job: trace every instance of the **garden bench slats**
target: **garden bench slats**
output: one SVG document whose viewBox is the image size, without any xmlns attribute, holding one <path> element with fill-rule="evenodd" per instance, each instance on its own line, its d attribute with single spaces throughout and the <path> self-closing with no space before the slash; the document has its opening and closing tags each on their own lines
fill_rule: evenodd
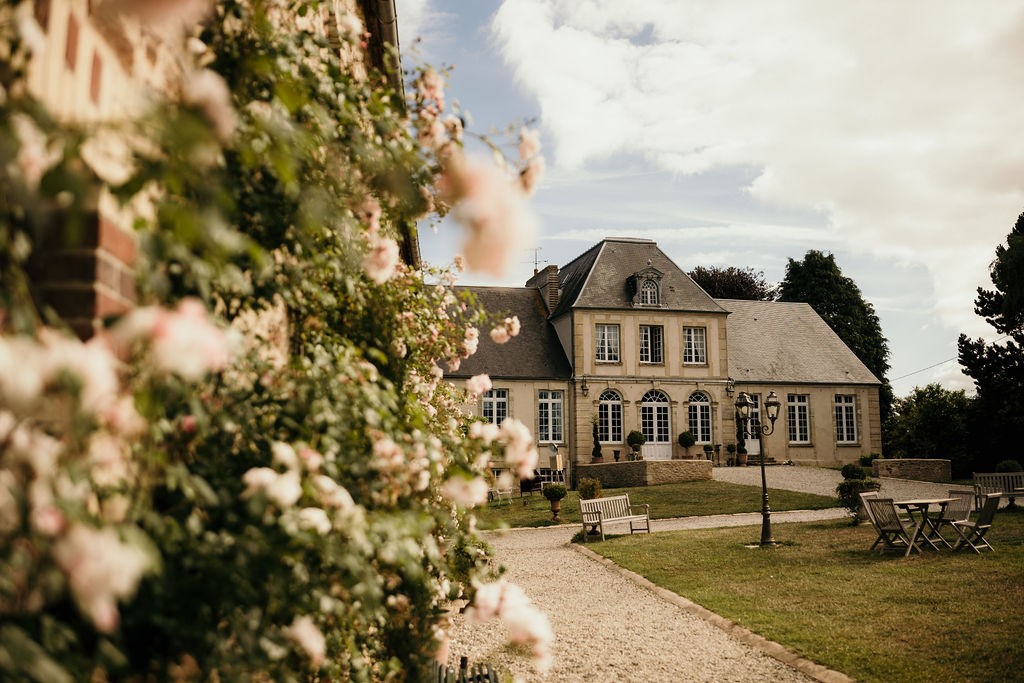
<svg viewBox="0 0 1024 683">
<path fill-rule="evenodd" d="M 1003 472 L 1001 473 L 973 473 L 973 478 L 975 498 L 975 509 L 980 510 L 982 504 L 988 494 L 999 493 L 1008 496 L 1018 489 L 1024 489 L 1024 472 Z"/>
<path fill-rule="evenodd" d="M 596 527 L 600 530 L 601 540 L 605 540 L 604 524 L 612 522 L 628 522 L 631 535 L 634 531 L 645 530 L 650 534 L 649 504 L 630 505 L 628 494 L 594 499 L 580 499 L 580 504 L 583 528 L 583 541 L 586 542 L 587 526 Z M 643 513 L 639 514 L 634 511 L 641 509 Z"/>
</svg>

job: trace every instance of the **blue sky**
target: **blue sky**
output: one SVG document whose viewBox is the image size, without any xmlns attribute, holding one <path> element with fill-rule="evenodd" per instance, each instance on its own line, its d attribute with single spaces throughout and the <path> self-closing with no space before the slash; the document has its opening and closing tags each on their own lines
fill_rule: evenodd
<svg viewBox="0 0 1024 683">
<path fill-rule="evenodd" d="M 989 285 L 987 266 L 1024 206 L 1024 138 L 1018 134 L 1024 103 L 1024 4 L 981 0 L 972 3 L 874 2 L 836 4 L 805 0 L 758 3 L 711 0 L 398 0 L 400 38 L 406 67 L 421 63 L 453 66 L 448 92 L 470 116 L 470 132 L 487 134 L 528 119 L 541 131 L 549 171 L 531 203 L 541 225 L 536 244 L 540 264 L 564 264 L 606 236 L 651 237 L 685 271 L 699 265 L 752 267 L 780 281 L 788 258 L 801 259 L 808 249 L 828 250 L 875 308 L 892 349 L 890 378 L 898 396 L 934 380 L 952 388 L 970 388 L 954 360 L 958 333 L 993 338 L 993 333 L 972 311 L 975 288 Z M 425 260 L 443 265 L 460 249 L 460 229 L 447 223 L 421 232 Z M 532 250 L 501 280 L 465 273 L 462 283 L 522 285 L 533 271 Z"/>
</svg>

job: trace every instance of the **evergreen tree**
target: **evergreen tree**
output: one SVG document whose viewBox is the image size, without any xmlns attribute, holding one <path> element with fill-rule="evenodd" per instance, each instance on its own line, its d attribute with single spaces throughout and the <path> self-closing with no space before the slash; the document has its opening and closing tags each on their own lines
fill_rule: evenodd
<svg viewBox="0 0 1024 683">
<path fill-rule="evenodd" d="M 990 343 L 980 338 L 972 340 L 962 333 L 958 341 L 959 360 L 964 372 L 975 381 L 978 424 L 976 432 L 980 448 L 981 465 L 995 463 L 1010 449 L 1015 448 L 1024 423 L 1024 410 L 1020 408 L 1024 395 L 1024 213 L 1021 213 L 1005 244 L 997 247 L 996 257 L 989 268 L 994 290 L 979 288 L 974 311 L 986 320 L 1001 336 Z"/>
<path fill-rule="evenodd" d="M 973 400 L 962 390 L 955 391 L 947 390 L 937 384 L 930 384 L 925 387 L 916 387 L 908 396 L 894 400 L 889 423 L 886 430 L 886 445 L 888 453 L 896 457 L 919 458 L 949 458 L 955 477 L 970 476 L 974 455 L 971 440 Z"/>
<path fill-rule="evenodd" d="M 883 424 L 888 417 L 893 400 L 892 389 L 885 377 L 890 367 L 888 360 L 890 353 L 887 339 L 883 335 L 878 317 L 872 304 L 864 299 L 860 289 L 852 279 L 843 275 L 833 255 L 810 249 L 802 261 L 788 260 L 785 276 L 779 287 L 779 301 L 808 303 L 866 366 L 882 383 L 880 390 L 880 407 Z"/>
<path fill-rule="evenodd" d="M 725 268 L 698 266 L 688 273 L 690 277 L 710 295 L 715 298 L 772 301 L 776 299 L 778 294 L 778 287 L 768 283 L 762 271 L 756 271 L 750 267 L 740 268 L 730 266 Z"/>
</svg>

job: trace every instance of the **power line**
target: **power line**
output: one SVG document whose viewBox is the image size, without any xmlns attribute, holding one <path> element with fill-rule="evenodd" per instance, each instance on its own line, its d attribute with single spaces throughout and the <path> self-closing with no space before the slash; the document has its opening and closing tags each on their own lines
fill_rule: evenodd
<svg viewBox="0 0 1024 683">
<path fill-rule="evenodd" d="M 958 359 L 958 355 L 954 357 L 944 360 L 895 378 L 888 380 L 891 382 L 897 381 L 920 373 L 944 364 Z M 1008 338 L 1011 335 L 1003 335 L 1003 336 L 993 341 L 993 344 Z"/>
</svg>

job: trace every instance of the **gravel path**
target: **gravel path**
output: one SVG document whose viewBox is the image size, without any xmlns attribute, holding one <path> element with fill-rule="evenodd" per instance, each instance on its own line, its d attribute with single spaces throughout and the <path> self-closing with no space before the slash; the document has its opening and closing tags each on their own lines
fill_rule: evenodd
<svg viewBox="0 0 1024 683">
<path fill-rule="evenodd" d="M 534 603 L 547 614 L 555 633 L 554 664 L 546 677 L 538 674 L 524 655 L 505 647 L 505 628 L 495 621 L 470 627 L 459 613 L 453 619 L 451 650 L 453 657 L 468 656 L 471 663 L 486 661 L 510 671 L 522 681 L 577 681 L 620 682 L 676 681 L 779 682 L 816 680 L 765 653 L 779 647 L 741 632 L 713 615 L 697 616 L 701 609 L 670 595 L 667 599 L 590 554 L 574 549 L 569 543 L 577 525 L 536 529 L 518 529 L 489 536 L 498 563 L 506 567 L 509 580 L 520 585 Z M 804 467 L 770 466 L 766 475 L 769 487 L 832 495 L 841 476 L 837 471 Z M 652 531 L 760 524 L 759 513 L 655 520 Z M 949 485 L 883 479 L 882 492 L 900 498 L 945 493 Z M 714 468 L 714 479 L 760 486 L 760 468 Z M 844 517 L 844 509 L 772 513 L 773 523 Z M 816 671 L 819 680 L 845 680 L 845 676 Z"/>
</svg>

